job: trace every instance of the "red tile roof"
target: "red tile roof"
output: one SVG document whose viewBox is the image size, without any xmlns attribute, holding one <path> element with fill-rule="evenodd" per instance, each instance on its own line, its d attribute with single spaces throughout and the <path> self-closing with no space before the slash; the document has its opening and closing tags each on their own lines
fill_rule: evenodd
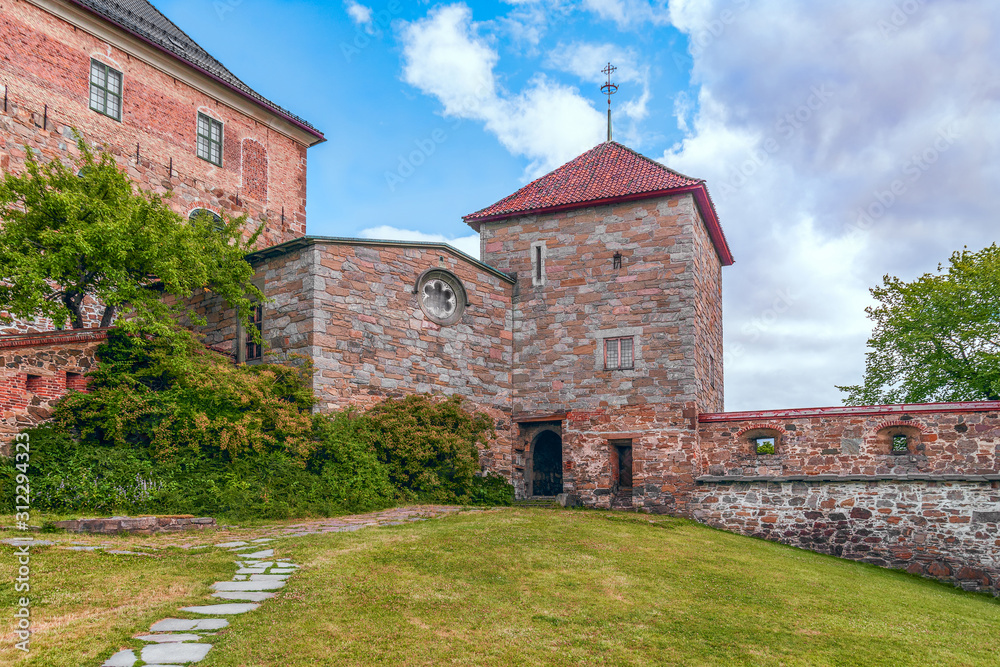
<svg viewBox="0 0 1000 667">
<path fill-rule="evenodd" d="M 474 213 L 464 216 L 465 221 L 478 231 L 480 222 L 500 220 L 517 215 L 541 213 L 653 197 L 674 193 L 691 192 L 694 196 L 723 265 L 732 265 L 733 260 L 705 184 L 703 180 L 687 177 L 616 142 L 606 142 L 599 145 L 492 205 Z"/>
</svg>

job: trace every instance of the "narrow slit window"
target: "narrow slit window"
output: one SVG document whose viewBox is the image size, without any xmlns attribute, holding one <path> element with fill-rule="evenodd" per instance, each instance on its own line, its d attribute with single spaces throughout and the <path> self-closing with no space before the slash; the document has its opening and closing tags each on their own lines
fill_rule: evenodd
<svg viewBox="0 0 1000 667">
<path fill-rule="evenodd" d="M 262 338 L 260 343 L 255 342 L 253 334 L 253 330 L 256 330 L 257 334 L 262 337 L 263 309 L 263 304 L 257 304 L 251 316 L 251 324 L 252 330 L 247 332 L 245 343 L 245 361 L 253 361 L 262 359 Z"/>
<path fill-rule="evenodd" d="M 199 112 L 197 126 L 197 156 L 218 166 L 222 166 L 223 127 L 222 123 L 202 113 Z"/>
<path fill-rule="evenodd" d="M 90 74 L 90 109 L 119 121 L 121 120 L 122 87 L 123 77 L 122 73 L 110 67 L 99 61 L 92 59 Z"/>
<path fill-rule="evenodd" d="M 536 283 L 541 283 L 543 273 L 542 260 L 542 248 L 540 245 L 534 247 L 535 256 L 534 259 L 535 279 Z"/>
<path fill-rule="evenodd" d="M 621 369 L 632 369 L 634 364 L 633 341 L 633 337 L 624 337 L 605 339 L 605 368 L 610 370 Z"/>
</svg>

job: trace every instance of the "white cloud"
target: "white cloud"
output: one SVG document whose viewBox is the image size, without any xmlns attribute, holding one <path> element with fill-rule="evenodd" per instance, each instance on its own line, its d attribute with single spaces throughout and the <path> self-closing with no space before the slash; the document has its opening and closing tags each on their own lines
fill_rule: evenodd
<svg viewBox="0 0 1000 667">
<path fill-rule="evenodd" d="M 955 249 L 984 247 L 995 239 L 995 212 L 1000 206 L 1000 88 L 993 73 L 1000 56 L 1000 17 L 992 0 L 958 0 L 948 3 L 878 3 L 850 0 L 834 5 L 760 0 L 747 12 L 747 0 L 672 0 L 671 22 L 691 37 L 692 79 L 700 87 L 694 112 L 685 97 L 675 98 L 675 112 L 686 139 L 663 154 L 665 164 L 708 181 L 737 261 L 725 274 L 727 409 L 761 409 L 838 403 L 842 395 L 832 385 L 858 383 L 864 370 L 864 345 L 871 328 L 863 310 L 870 298 L 866 290 L 887 273 L 909 279 L 933 269 Z M 755 323 L 774 309 L 774 298 L 789 285 L 802 296 L 762 330 Z"/>
<path fill-rule="evenodd" d="M 513 154 L 527 157 L 531 161 L 527 170 L 528 176 L 535 176 L 555 168 L 601 141 L 604 121 L 602 115 L 577 90 L 541 75 L 534 76 L 520 93 L 509 93 L 498 84 L 495 70 L 499 57 L 472 19 L 472 11 L 463 3 L 433 9 L 426 18 L 404 25 L 401 34 L 403 49 L 403 79 L 426 94 L 436 97 L 443 105 L 445 115 L 479 121 Z"/>
<path fill-rule="evenodd" d="M 446 243 L 476 259 L 480 258 L 480 246 L 478 234 L 459 237 L 449 237 L 439 234 L 430 234 L 418 231 L 398 228 L 386 225 L 363 229 L 360 233 L 362 238 L 402 241 L 417 241 Z"/>
<path fill-rule="evenodd" d="M 604 19 L 613 21 L 621 28 L 629 28 L 645 23 L 651 23 L 655 25 L 666 25 L 669 21 L 669 14 L 665 1 L 650 2 L 646 0 L 583 0 L 582 6 Z"/>
<path fill-rule="evenodd" d="M 373 11 L 371 8 L 360 4 L 354 0 L 347 0 L 345 6 L 348 14 L 355 24 L 364 27 L 368 28 L 372 27 Z"/>
</svg>

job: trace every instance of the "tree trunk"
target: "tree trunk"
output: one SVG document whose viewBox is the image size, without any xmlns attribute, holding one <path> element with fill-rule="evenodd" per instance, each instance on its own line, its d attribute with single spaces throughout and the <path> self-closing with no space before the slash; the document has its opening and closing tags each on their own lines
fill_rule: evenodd
<svg viewBox="0 0 1000 667">
<path fill-rule="evenodd" d="M 102 317 L 100 325 L 101 328 L 106 328 L 111 326 L 113 322 L 116 311 L 115 306 L 109 305 L 105 307 Z"/>
<path fill-rule="evenodd" d="M 86 328 L 83 318 L 82 308 L 83 294 L 64 294 L 63 301 L 64 305 L 70 310 L 73 329 L 82 329 Z"/>
</svg>

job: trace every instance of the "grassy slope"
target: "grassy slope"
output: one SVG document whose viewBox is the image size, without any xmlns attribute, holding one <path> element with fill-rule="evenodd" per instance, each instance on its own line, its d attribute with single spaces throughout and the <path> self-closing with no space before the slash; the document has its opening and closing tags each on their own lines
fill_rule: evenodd
<svg viewBox="0 0 1000 667">
<path fill-rule="evenodd" d="M 306 567 L 278 597 L 222 633 L 203 667 L 297 666 L 364 664 L 576 664 L 997 665 L 995 648 L 1000 637 L 1000 605 L 995 600 L 906 575 L 719 532 L 685 521 L 596 512 L 507 510 L 348 534 L 311 537 L 281 543 L 282 551 Z"/>
<path fill-rule="evenodd" d="M 51 667 L 75 667 L 100 664 L 104 658 L 127 643 L 127 639 L 139 631 L 146 631 L 152 622 L 175 614 L 179 606 L 202 603 L 212 581 L 231 578 L 234 567 L 231 554 L 218 550 L 187 552 L 172 548 L 155 557 L 117 555 L 95 552 L 73 552 L 51 547 L 37 547 L 31 550 L 31 604 L 33 637 L 28 655 L 14 648 L 13 617 L 16 601 L 25 593 L 15 593 L 13 582 L 17 567 L 15 550 L 0 544 L 0 609 L 3 615 L 0 619 L 0 665 Z"/>
</svg>

